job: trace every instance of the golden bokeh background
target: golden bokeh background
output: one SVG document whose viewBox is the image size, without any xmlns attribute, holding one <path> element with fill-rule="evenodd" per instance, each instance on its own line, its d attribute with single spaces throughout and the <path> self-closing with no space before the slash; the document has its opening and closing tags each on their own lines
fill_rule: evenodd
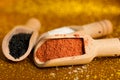
<svg viewBox="0 0 120 80">
<path fill-rule="evenodd" d="M 92 22 L 101 20 L 105 19 L 109 19 L 113 23 L 114 31 L 111 35 L 102 38 L 108 38 L 119 37 L 120 31 L 120 1 L 118 0 L 1 0 L 0 3 L 0 41 L 2 44 L 2 40 L 5 35 L 13 28 L 17 25 L 24 24 L 29 19 L 33 17 L 37 18 L 41 23 L 40 35 L 42 33 L 59 27 L 73 25 L 80 25 L 87 24 Z M 96 58 L 90 63 L 85 65 L 71 66 L 65 67 L 45 68 L 37 68 L 34 63 L 32 57 L 32 55 L 28 56 L 28 58 L 20 62 L 16 63 L 9 61 L 3 56 L 2 50 L 0 50 L 0 80 L 51 80 L 119 80 L 120 78 L 120 65 L 119 67 L 120 61 L 120 57 L 108 58 Z"/>
</svg>

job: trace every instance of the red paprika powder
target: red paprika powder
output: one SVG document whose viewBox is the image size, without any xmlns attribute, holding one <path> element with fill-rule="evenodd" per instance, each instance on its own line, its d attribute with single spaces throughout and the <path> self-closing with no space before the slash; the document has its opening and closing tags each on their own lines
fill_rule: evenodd
<svg viewBox="0 0 120 80">
<path fill-rule="evenodd" d="M 66 57 L 75 56 L 80 55 L 84 53 L 84 48 L 83 50 L 84 44 L 83 43 L 83 39 L 78 39 L 80 38 L 75 39 L 71 39 L 70 37 L 70 39 L 66 38 L 67 39 L 52 39 L 48 40 L 43 44 L 40 46 L 36 52 L 36 56 L 40 61 L 45 62 L 48 60 L 59 58 Z"/>
</svg>

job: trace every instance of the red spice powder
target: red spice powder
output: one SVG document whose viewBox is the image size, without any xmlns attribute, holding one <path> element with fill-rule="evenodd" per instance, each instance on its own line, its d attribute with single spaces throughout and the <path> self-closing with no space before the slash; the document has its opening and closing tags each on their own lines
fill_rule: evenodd
<svg viewBox="0 0 120 80">
<path fill-rule="evenodd" d="M 48 60 L 59 58 L 73 56 L 75 56 L 83 54 L 84 52 L 83 45 L 84 47 L 83 43 L 83 39 L 77 38 L 79 39 L 52 39 L 48 40 L 43 44 L 40 46 L 36 52 L 36 56 L 40 61 L 45 62 Z"/>
</svg>

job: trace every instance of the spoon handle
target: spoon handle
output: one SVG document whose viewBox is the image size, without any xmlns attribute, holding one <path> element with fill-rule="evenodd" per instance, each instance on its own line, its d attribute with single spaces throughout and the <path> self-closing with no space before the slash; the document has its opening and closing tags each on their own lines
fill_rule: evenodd
<svg viewBox="0 0 120 80">
<path fill-rule="evenodd" d="M 120 56 L 120 42 L 119 38 L 114 38 L 112 39 L 107 39 L 95 40 L 96 45 L 97 49 L 97 56 Z"/>
<path fill-rule="evenodd" d="M 103 21 L 95 22 L 90 24 L 84 25 L 80 27 L 81 26 L 70 26 L 72 29 L 77 30 L 81 32 L 81 31 L 86 34 L 92 36 L 90 37 L 96 38 L 104 36 L 113 32 L 112 23 L 108 20 L 101 20 Z"/>
<path fill-rule="evenodd" d="M 39 31 L 41 25 L 39 21 L 40 20 L 35 19 L 37 18 L 32 18 L 30 19 L 29 19 L 25 26 L 31 28 L 31 29 Z"/>
</svg>

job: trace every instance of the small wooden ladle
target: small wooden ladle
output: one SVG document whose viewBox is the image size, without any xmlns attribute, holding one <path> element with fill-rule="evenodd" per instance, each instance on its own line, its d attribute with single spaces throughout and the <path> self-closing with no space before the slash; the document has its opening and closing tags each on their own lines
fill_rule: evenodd
<svg viewBox="0 0 120 80">
<path fill-rule="evenodd" d="M 38 37 L 38 31 L 40 28 L 40 24 L 39 20 L 35 19 L 36 18 L 32 18 L 25 24 L 27 25 L 14 26 L 16 27 L 12 29 L 4 38 L 2 42 L 2 49 L 4 56 L 8 59 L 12 61 L 20 61 L 26 58 L 30 53 L 32 49 L 35 44 Z M 15 59 L 14 57 L 10 55 L 10 51 L 8 46 L 9 44 L 9 42 L 13 35 L 18 34 L 20 33 L 27 33 L 28 35 L 28 33 L 32 34 L 30 38 L 28 48 L 26 52 L 24 53 L 25 54 L 20 57 Z"/>
<path fill-rule="evenodd" d="M 63 35 L 65 34 L 57 35 L 47 36 L 45 39 L 40 41 L 38 45 L 37 45 L 35 50 L 34 53 L 34 60 L 35 64 L 39 67 L 47 67 L 58 66 L 73 65 L 80 64 L 84 64 L 88 63 L 92 61 L 94 57 L 105 56 L 120 56 L 120 40 L 117 38 L 109 39 L 105 39 L 95 40 L 91 38 L 91 36 L 83 34 L 84 33 L 78 32 L 74 32 L 76 33 L 69 34 Z M 63 39 L 66 38 L 64 39 L 69 38 L 76 39 L 80 38 L 80 39 L 82 38 L 83 39 L 84 49 L 85 53 L 81 55 L 68 57 L 58 58 L 49 60 L 45 62 L 39 60 L 37 56 L 36 57 L 36 52 L 41 45 L 45 43 L 45 41 L 49 40 L 50 39 Z"/>
</svg>

